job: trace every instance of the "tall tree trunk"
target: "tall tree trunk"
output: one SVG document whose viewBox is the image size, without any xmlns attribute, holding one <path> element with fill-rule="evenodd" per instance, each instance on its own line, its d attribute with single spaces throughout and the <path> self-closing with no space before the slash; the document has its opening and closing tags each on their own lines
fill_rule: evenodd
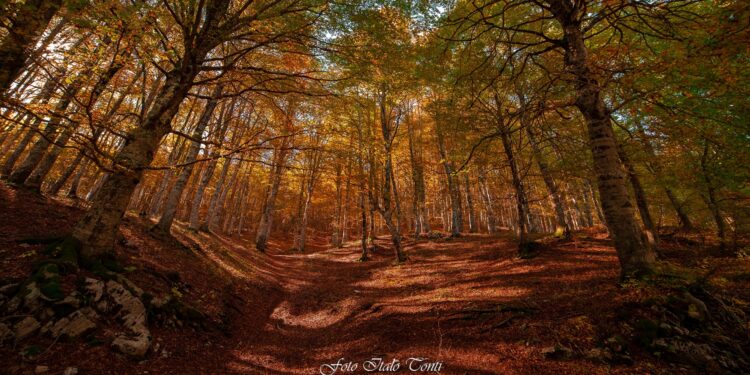
<svg viewBox="0 0 750 375">
<path fill-rule="evenodd" d="M 208 160 L 207 165 L 203 168 L 202 173 L 191 202 L 189 217 L 189 229 L 196 230 L 201 229 L 200 213 L 205 191 L 213 175 L 217 162 L 214 158 L 217 152 L 213 146 L 209 146 L 208 150 Z M 216 138 L 217 142 L 223 142 L 229 122 L 224 118 L 228 113 L 230 115 L 234 112 L 236 101 L 229 105 L 223 105 L 218 117 L 218 130 Z M 233 137 L 237 136 L 236 132 Z"/>
<path fill-rule="evenodd" d="M 29 128 L 20 142 L 19 142 L 14 151 L 6 160 L 1 171 L 0 175 L 5 176 L 10 176 L 17 161 L 31 142 L 36 134 L 41 123 L 40 118 L 35 118 L 32 116 L 27 116 L 22 127 L 27 127 Z M 35 101 L 42 105 L 46 105 L 50 100 L 55 90 L 57 77 L 53 78 L 48 78 Z"/>
<path fill-rule="evenodd" d="M 220 41 L 212 35 L 220 17 L 224 16 L 229 5 L 229 0 L 218 0 L 206 4 L 205 18 L 200 31 L 192 42 L 192 48 L 186 48 L 181 59 L 174 64 L 175 68 L 166 74 L 166 78 L 140 127 L 136 127 L 129 132 L 123 147 L 114 159 L 113 171 L 100 188 L 92 202 L 91 207 L 75 226 L 71 236 L 81 243 L 83 257 L 100 257 L 113 250 L 117 230 L 129 204 L 132 193 L 141 180 L 144 170 L 152 161 L 162 138 L 171 130 L 171 122 L 189 91 L 205 57 Z"/>
<path fill-rule="evenodd" d="M 531 144 L 534 157 L 536 160 L 545 184 L 552 200 L 553 206 L 555 213 L 556 223 L 555 236 L 570 239 L 571 237 L 570 225 L 566 220 L 565 212 L 566 212 L 565 202 L 562 197 L 562 193 L 552 177 L 549 167 L 542 155 L 540 147 L 536 139 L 536 136 L 531 128 L 527 126 L 526 131 Z"/>
<path fill-rule="evenodd" d="M 56 139 L 51 149 L 46 154 L 26 180 L 25 185 L 39 190 L 44 179 L 49 172 L 62 151 L 65 145 L 74 132 L 74 128 L 66 127 Z M 124 49 L 116 54 L 112 63 L 105 72 L 100 75 L 94 84 L 88 99 L 89 106 L 95 105 L 101 95 L 114 77 L 122 68 L 125 64 L 125 52 L 128 49 Z"/>
<path fill-rule="evenodd" d="M 522 258 L 531 256 L 527 230 L 527 225 L 529 213 L 526 195 L 514 153 L 513 148 L 508 132 L 504 130 L 500 133 L 504 151 L 508 160 L 511 171 L 512 182 L 516 198 L 516 209 L 518 218 L 517 223 L 517 228 L 516 232 L 518 236 L 519 244 L 519 254 Z"/>
<path fill-rule="evenodd" d="M 407 124 L 408 141 L 412 174 L 412 180 L 414 187 L 414 194 L 412 202 L 412 207 L 415 221 L 414 225 L 415 237 L 419 237 L 422 234 L 428 234 L 431 230 L 426 214 L 426 195 L 424 177 L 424 169 L 420 155 L 421 153 L 417 151 L 414 126 L 410 118 Z"/>
<path fill-rule="evenodd" d="M 286 162 L 287 144 L 286 139 L 274 152 L 274 161 L 271 172 L 269 176 L 270 182 L 270 187 L 262 213 L 256 236 L 256 248 L 258 251 L 265 252 L 272 227 L 273 218 L 275 209 L 275 203 Z"/>
<path fill-rule="evenodd" d="M 331 241 L 332 246 L 337 247 L 341 247 L 343 241 L 341 237 L 342 231 L 342 220 L 343 200 L 342 177 L 341 168 L 337 167 L 336 172 L 335 183 L 336 197 L 334 215 L 334 220 L 333 231 Z"/>
<path fill-rule="evenodd" d="M 685 211 L 684 206 L 677 198 L 674 192 L 663 180 L 663 170 L 659 159 L 642 125 L 638 121 L 637 126 L 637 130 L 643 144 L 645 150 L 650 158 L 649 165 L 651 171 L 662 186 L 680 222 L 680 225 L 685 229 L 692 229 L 693 225 L 689 217 Z"/>
<path fill-rule="evenodd" d="M 668 187 L 664 187 L 665 194 L 666 194 L 680 222 L 681 227 L 688 230 L 693 229 L 693 225 L 691 220 L 687 214 L 684 208 L 684 203 L 681 203 L 672 189 Z"/>
<path fill-rule="evenodd" d="M 221 198 L 226 188 L 225 184 L 231 165 L 233 158 L 229 158 L 225 159 L 219 178 L 216 183 L 214 191 L 211 197 L 207 214 L 205 219 L 200 229 L 204 231 L 211 231 L 211 224 L 214 222 L 219 210 L 220 210 Z"/>
<path fill-rule="evenodd" d="M 24 137 L 20 140 L 13 152 L 8 156 L 3 165 L 2 171 L 0 173 L 3 176 L 9 176 L 12 172 L 14 166 L 25 150 L 31 142 L 36 134 L 36 132 L 34 128 L 40 124 L 40 120 L 35 120 L 33 125 L 31 126 L 32 128 L 25 131 Z"/>
<path fill-rule="evenodd" d="M 82 163 L 84 156 L 83 152 L 78 152 L 75 157 L 67 166 L 61 174 L 49 187 L 47 193 L 54 196 L 58 194 L 67 181 L 69 179 Z"/>
<path fill-rule="evenodd" d="M 44 32 L 52 18 L 62 5 L 62 0 L 28 0 L 23 3 L 18 3 L 18 8 L 11 27 L 7 29 L 7 34 L 0 44 L 0 96 L 8 90 L 23 68 L 27 58 L 39 38 Z"/>
<path fill-rule="evenodd" d="M 151 162 L 162 138 L 169 131 L 171 122 L 184 98 L 187 94 L 198 71 L 197 66 L 185 65 L 191 67 L 185 71 L 173 71 L 169 73 L 162 89 L 142 126 L 130 131 L 123 147 L 114 159 L 114 173 L 110 174 L 97 193 L 88 212 L 82 217 L 73 230 L 72 236 L 82 243 L 82 255 L 86 257 L 101 257 L 113 249 L 117 230 L 128 206 L 133 191 L 141 180 L 144 170 Z"/>
<path fill-rule="evenodd" d="M 470 233 L 478 233 L 478 224 L 476 214 L 474 207 L 473 197 L 472 197 L 470 180 L 467 172 L 464 175 L 464 181 L 468 213 L 469 217 L 469 223 Z"/>
<path fill-rule="evenodd" d="M 438 147 L 446 177 L 450 201 L 451 213 L 451 235 L 458 238 L 463 230 L 463 220 L 461 202 L 460 186 L 456 178 L 453 163 L 449 161 L 445 145 L 444 136 L 439 126 L 436 126 L 436 132 Z"/>
<path fill-rule="evenodd" d="M 68 190 L 67 197 L 72 198 L 80 198 L 79 189 L 81 178 L 86 174 L 89 167 L 92 163 L 86 160 L 84 162 L 78 170 L 73 179 L 71 183 L 70 189 Z"/>
<path fill-rule="evenodd" d="M 709 209 L 714 220 L 717 230 L 717 236 L 719 240 L 719 251 L 722 252 L 726 251 L 727 242 L 726 229 L 726 225 L 719 206 L 716 194 L 716 187 L 711 176 L 711 172 L 708 166 L 708 156 L 710 151 L 708 141 L 705 141 L 700 161 L 702 176 L 705 187 L 705 192 L 701 195 Z"/>
<path fill-rule="evenodd" d="M 565 43 L 565 65 L 575 79 L 576 99 L 575 104 L 586 121 L 601 201 L 608 228 L 613 238 L 620 263 L 622 278 L 636 277 L 652 272 L 656 259 L 655 254 L 644 237 L 636 221 L 633 207 L 629 197 L 624 174 L 621 168 L 617 150 L 617 144 L 611 122 L 610 114 L 603 99 L 599 82 L 591 69 L 581 21 L 581 5 L 563 0 L 550 1 L 550 11 L 561 24 Z"/>
<path fill-rule="evenodd" d="M 204 133 L 216 107 L 223 89 L 222 85 L 217 85 L 203 112 L 200 117 L 192 135 L 193 141 L 191 142 L 184 160 L 187 164 L 181 171 L 166 200 L 165 207 L 160 219 L 155 228 L 167 233 L 169 232 L 175 217 L 180 199 L 194 168 L 196 159 L 200 150 L 201 143 L 196 141 L 202 138 Z"/>
<path fill-rule="evenodd" d="M 644 233 L 650 245 L 654 247 L 655 251 L 658 241 L 659 241 L 657 229 L 654 223 L 649 209 L 645 191 L 640 181 L 640 179 L 633 165 L 621 144 L 618 143 L 618 152 L 621 161 L 628 175 L 629 180 L 633 190 L 636 204 L 642 221 L 644 225 Z"/>
<path fill-rule="evenodd" d="M 479 168 L 478 175 L 480 194 L 484 207 L 486 213 L 487 229 L 489 234 L 496 234 L 498 222 L 493 205 L 493 198 L 487 184 L 486 178 L 486 174 L 483 168 Z"/>
<path fill-rule="evenodd" d="M 81 77 L 80 76 L 63 90 L 63 95 L 57 103 L 49 121 L 41 133 L 41 137 L 32 147 L 27 155 L 21 163 L 14 168 L 8 179 L 11 182 L 19 185 L 24 183 L 34 170 L 44 156 L 51 143 L 55 139 L 55 135 L 58 131 L 67 110 L 68 110 L 79 85 Z"/>
</svg>

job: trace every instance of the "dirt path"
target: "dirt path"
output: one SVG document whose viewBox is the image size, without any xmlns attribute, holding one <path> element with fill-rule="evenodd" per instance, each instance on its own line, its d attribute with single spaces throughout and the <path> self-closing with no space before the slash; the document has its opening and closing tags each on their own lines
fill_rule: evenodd
<svg viewBox="0 0 750 375">
<path fill-rule="evenodd" d="M 273 281 L 282 285 L 283 293 L 271 293 L 260 313 L 251 301 L 252 311 L 244 311 L 238 322 L 239 337 L 230 349 L 225 371 L 230 373 L 319 374 L 322 365 L 350 361 L 359 365 L 356 373 L 364 373 L 364 361 L 378 357 L 391 364 L 394 358 L 401 364 L 398 373 L 409 373 L 408 358 L 426 358 L 423 363 L 441 363 L 441 374 L 546 373 L 610 373 L 612 369 L 586 361 L 552 361 L 543 359 L 542 348 L 557 344 L 585 346 L 594 341 L 593 324 L 616 298 L 616 260 L 611 249 L 597 240 L 561 245 L 533 260 L 516 259 L 513 242 L 507 235 L 493 238 L 475 236 L 450 241 L 406 243 L 410 261 L 395 267 L 386 241 L 379 241 L 380 248 L 369 262 L 357 262 L 358 250 L 354 244 L 341 249 L 323 249 L 309 254 L 269 253 L 270 264 L 274 264 Z"/>
</svg>

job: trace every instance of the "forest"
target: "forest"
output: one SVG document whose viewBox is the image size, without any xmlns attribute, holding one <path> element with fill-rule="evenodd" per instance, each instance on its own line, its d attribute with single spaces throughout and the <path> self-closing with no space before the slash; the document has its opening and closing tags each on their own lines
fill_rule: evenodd
<svg viewBox="0 0 750 375">
<path fill-rule="evenodd" d="M 331 374 L 353 373 L 516 374 L 750 374 L 750 2 L 729 0 L 0 0 L 0 367 L 9 374 Z"/>
</svg>

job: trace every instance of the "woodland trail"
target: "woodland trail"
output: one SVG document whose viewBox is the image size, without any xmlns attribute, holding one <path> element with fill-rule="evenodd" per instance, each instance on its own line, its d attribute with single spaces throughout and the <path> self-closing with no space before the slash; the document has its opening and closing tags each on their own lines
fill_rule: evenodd
<svg viewBox="0 0 750 375">
<path fill-rule="evenodd" d="M 562 371 L 566 373 L 605 373 L 613 370 L 587 361 L 551 361 L 543 359 L 542 348 L 564 342 L 567 346 L 594 340 L 593 323 L 616 297 L 617 267 L 613 250 L 598 239 L 579 240 L 555 247 L 530 260 L 516 259 L 514 242 L 508 233 L 498 237 L 470 236 L 448 241 L 407 241 L 408 263 L 395 266 L 386 240 L 378 240 L 379 247 L 368 262 L 358 262 L 359 249 L 354 242 L 342 248 L 321 248 L 310 253 L 291 253 L 272 249 L 268 256 L 276 266 L 269 273 L 284 290 L 262 302 L 270 303 L 259 316 L 257 310 L 242 312 L 238 318 L 241 328 L 225 364 L 227 373 L 319 374 L 321 365 L 339 361 L 359 363 L 357 373 L 363 373 L 363 361 L 380 356 L 387 364 L 396 358 L 400 363 L 399 373 L 409 373 L 407 359 L 415 357 L 426 358 L 425 362 L 442 362 L 441 374 L 548 373 Z"/>
</svg>

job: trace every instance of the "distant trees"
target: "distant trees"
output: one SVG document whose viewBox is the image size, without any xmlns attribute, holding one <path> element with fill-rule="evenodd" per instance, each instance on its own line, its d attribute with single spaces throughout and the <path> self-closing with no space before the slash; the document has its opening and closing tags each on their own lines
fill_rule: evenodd
<svg viewBox="0 0 750 375">
<path fill-rule="evenodd" d="M 378 235 L 387 234 L 397 263 L 407 258 L 402 249 L 404 238 L 433 236 L 437 230 L 456 236 L 477 232 L 515 231 L 521 256 L 528 255 L 536 232 L 567 238 L 577 229 L 604 224 L 615 243 L 624 277 L 639 276 L 653 269 L 659 229 L 713 230 L 722 251 L 731 252 L 750 221 L 747 208 L 748 151 L 747 56 L 747 6 L 735 0 L 718 3 L 671 1 L 648 3 L 508 0 L 471 2 L 329 2 L 322 0 L 241 1 L 73 2 L 30 0 L 4 3 L 0 39 L 0 175 L 8 182 L 46 194 L 86 200 L 89 208 L 72 233 L 87 257 L 100 257 L 112 252 L 122 218 L 129 211 L 156 222 L 154 229 L 166 234 L 183 221 L 188 229 L 237 236 L 262 252 L 276 244 L 268 239 L 286 233 L 286 250 L 309 248 L 310 234 L 324 233 L 336 247 L 356 238 L 364 260 L 379 247 Z"/>
</svg>

